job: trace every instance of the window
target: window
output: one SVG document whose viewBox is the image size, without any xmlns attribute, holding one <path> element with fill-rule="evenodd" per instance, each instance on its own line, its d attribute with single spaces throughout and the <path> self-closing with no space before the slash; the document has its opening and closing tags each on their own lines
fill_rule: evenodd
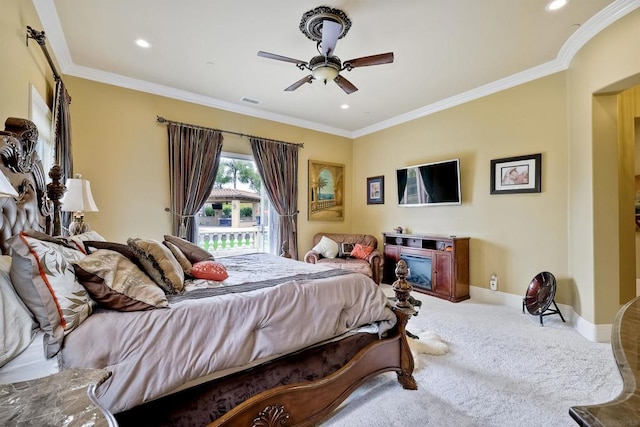
<svg viewBox="0 0 640 427">
<path fill-rule="evenodd" d="M 198 241 L 200 245 L 217 256 L 233 255 L 238 253 L 257 252 L 269 252 L 269 243 L 268 202 L 263 193 L 263 186 L 252 156 L 222 152 L 220 162 L 213 190 L 210 196 L 198 215 L 197 221 L 198 227 Z"/>
</svg>

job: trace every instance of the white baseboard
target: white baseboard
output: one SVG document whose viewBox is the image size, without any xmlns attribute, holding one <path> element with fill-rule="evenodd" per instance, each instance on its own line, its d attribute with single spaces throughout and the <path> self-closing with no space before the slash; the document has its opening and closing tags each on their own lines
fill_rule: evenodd
<svg viewBox="0 0 640 427">
<path fill-rule="evenodd" d="M 589 340 L 593 342 L 609 343 L 611 339 L 612 324 L 594 324 L 584 319 L 575 312 L 572 306 L 561 304 L 557 305 L 567 323 L 571 324 L 576 331 Z M 483 287 L 470 286 L 470 296 L 472 300 L 496 304 L 506 305 L 521 308 L 522 306 L 523 296 L 520 296 L 499 291 L 493 291 Z"/>
</svg>

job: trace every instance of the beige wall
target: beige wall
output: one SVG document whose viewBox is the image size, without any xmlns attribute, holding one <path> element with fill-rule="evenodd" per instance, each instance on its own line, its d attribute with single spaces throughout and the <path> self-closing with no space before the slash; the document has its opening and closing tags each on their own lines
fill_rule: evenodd
<svg viewBox="0 0 640 427">
<path fill-rule="evenodd" d="M 585 319 L 596 324 L 611 323 L 620 305 L 620 237 L 618 187 L 618 146 L 613 135 L 617 126 L 616 114 L 606 96 L 593 96 L 623 80 L 626 86 L 617 89 L 625 89 L 638 83 L 634 78 L 640 71 L 640 57 L 637 53 L 637 47 L 640 43 L 640 11 L 636 10 L 601 32 L 583 47 L 574 58 L 568 71 L 568 90 L 569 196 L 569 272 L 575 282 L 574 309 Z M 623 237 L 633 239 L 633 235 Z"/>
<path fill-rule="evenodd" d="M 130 237 L 161 238 L 163 234 L 170 233 L 170 216 L 164 210 L 169 204 L 168 157 L 166 126 L 155 122 L 158 115 L 172 120 L 292 142 L 305 143 L 299 154 L 298 201 L 300 210 L 299 233 L 300 257 L 311 247 L 312 234 L 319 231 L 343 232 L 350 229 L 353 216 L 351 199 L 352 163 L 352 140 L 344 138 L 197 105 L 72 77 L 65 76 L 65 82 L 73 99 L 71 108 L 73 137 L 74 171 L 91 181 L 93 195 L 101 212 L 86 214 L 85 218 L 95 230 L 116 241 L 123 241 Z M 345 204 L 346 220 L 338 222 L 307 222 L 307 165 L 309 159 L 347 164 L 345 189 L 347 194 Z M 226 134 L 222 150 L 229 152 L 250 153 L 248 139 Z"/>
<path fill-rule="evenodd" d="M 523 296 L 531 279 L 540 271 L 551 271 L 559 281 L 558 300 L 569 304 L 567 287 L 571 286 L 567 270 L 567 171 L 565 73 L 560 73 L 383 131 L 356 139 L 353 157 L 359 160 L 354 167 L 355 201 L 360 220 L 353 224 L 356 231 L 366 231 L 379 235 L 400 225 L 415 233 L 470 236 L 470 280 L 472 285 L 488 288 L 491 275 L 497 273 L 499 290 Z M 397 206 L 395 169 L 399 167 L 460 157 L 462 206 L 405 208 Z M 533 194 L 490 195 L 490 160 L 535 153 L 542 153 L 542 192 Z M 385 205 L 366 205 L 365 190 L 366 176 L 385 175 Z"/>
<path fill-rule="evenodd" d="M 25 45 L 26 27 L 30 26 L 35 29 L 41 29 L 41 24 L 30 1 L 16 0 L 2 0 L 0 16 L 0 50 L 3 60 L 2 69 L 0 73 L 0 125 L 3 130 L 6 118 L 10 117 L 29 118 L 30 108 L 30 87 L 32 83 L 45 100 L 51 100 L 54 85 L 52 72 L 39 45 L 33 40 L 29 40 L 29 46 Z"/>
</svg>

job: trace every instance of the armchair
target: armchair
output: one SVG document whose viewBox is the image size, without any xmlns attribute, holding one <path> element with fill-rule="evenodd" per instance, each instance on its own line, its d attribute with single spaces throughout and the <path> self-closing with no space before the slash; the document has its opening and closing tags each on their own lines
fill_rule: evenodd
<svg viewBox="0 0 640 427">
<path fill-rule="evenodd" d="M 382 276 L 383 257 L 377 250 L 377 240 L 373 235 L 355 234 L 325 233 L 317 233 L 313 239 L 313 247 L 316 247 L 323 237 L 327 237 L 337 243 L 339 248 L 344 244 L 349 244 L 353 245 L 358 244 L 371 247 L 373 249 L 366 259 L 362 259 L 348 256 L 337 256 L 332 258 L 328 258 L 317 252 L 312 249 L 305 254 L 304 261 L 310 263 L 326 264 L 336 268 L 351 270 L 362 273 L 370 277 L 378 284 L 380 284 Z"/>
</svg>

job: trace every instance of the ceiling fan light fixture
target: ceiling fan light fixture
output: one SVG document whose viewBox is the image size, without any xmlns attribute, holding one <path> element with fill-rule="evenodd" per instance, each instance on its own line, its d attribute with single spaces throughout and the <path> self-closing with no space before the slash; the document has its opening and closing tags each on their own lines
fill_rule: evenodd
<svg viewBox="0 0 640 427">
<path fill-rule="evenodd" d="M 334 80 L 338 76 L 339 70 L 329 65 L 324 65 L 315 68 L 312 70 L 312 74 L 315 80 L 323 81 L 325 84 L 329 81 Z"/>
</svg>

